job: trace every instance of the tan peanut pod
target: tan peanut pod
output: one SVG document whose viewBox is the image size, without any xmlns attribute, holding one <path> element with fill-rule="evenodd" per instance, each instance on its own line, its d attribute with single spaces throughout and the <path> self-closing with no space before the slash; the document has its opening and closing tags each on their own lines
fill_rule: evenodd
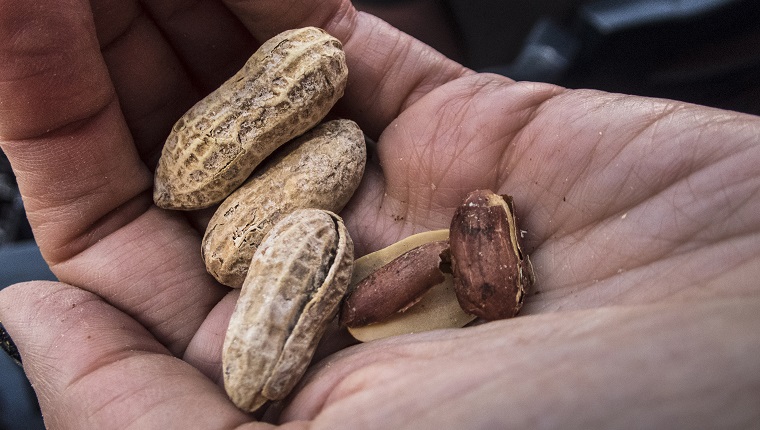
<svg viewBox="0 0 760 430">
<path fill-rule="evenodd" d="M 357 124 L 349 120 L 335 120 L 324 123 L 288 144 L 257 170 L 251 178 L 223 202 L 212 217 L 203 238 L 202 251 L 207 270 L 220 282 L 231 287 L 239 288 L 245 278 L 251 258 L 268 230 L 283 217 L 297 209 L 315 208 L 338 212 L 345 206 L 360 183 L 366 162 L 366 147 L 363 135 Z"/>
<path fill-rule="evenodd" d="M 353 261 L 353 244 L 340 217 L 330 212 L 314 209 L 304 209 L 292 213 L 279 222 L 269 233 L 253 257 L 249 271 L 229 324 L 223 347 L 223 373 L 225 389 L 235 404 L 244 411 L 253 412 L 269 400 L 278 400 L 286 397 L 303 375 L 328 324 L 335 316 L 350 280 Z"/>
<path fill-rule="evenodd" d="M 162 208 L 189 210 L 208 207 L 221 201 L 247 179 L 256 166 L 280 146 L 311 128 L 321 120 L 343 94 L 347 77 L 345 55 L 340 42 L 319 28 L 309 27 L 283 32 L 264 43 L 252 56 L 242 69 L 216 90 L 196 104 L 175 123 L 167 139 L 155 173 L 154 202 Z"/>
</svg>

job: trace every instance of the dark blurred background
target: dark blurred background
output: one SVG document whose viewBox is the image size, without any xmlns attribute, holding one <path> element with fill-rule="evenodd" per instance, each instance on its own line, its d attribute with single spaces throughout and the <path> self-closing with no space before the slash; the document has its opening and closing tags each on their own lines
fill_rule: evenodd
<svg viewBox="0 0 760 430">
<path fill-rule="evenodd" d="M 35 243 L 29 226 L 25 216 L 21 200 L 11 168 L 4 155 L 0 150 L 0 289 L 18 282 L 36 279 L 55 279 L 42 258 Z M 43 429 L 42 420 L 33 391 L 21 368 L 6 354 L 0 352 L 0 430 Z"/>
<path fill-rule="evenodd" d="M 376 15 L 475 70 L 499 73 L 514 79 L 548 82 L 574 88 L 591 88 L 624 93 L 668 98 L 760 115 L 760 0 L 390 0 L 354 0 L 358 8 Z M 40 255 L 25 217 L 13 174 L 4 156 L 0 151 L 0 289 L 17 282 L 36 279 L 54 279 Z M 0 430 L 42 429 L 42 422 L 33 392 L 21 369 L 6 355 L 0 353 Z"/>
<path fill-rule="evenodd" d="M 407 0 L 354 0 L 359 8 L 378 16 L 475 70 L 500 73 L 514 79 L 549 82 L 573 88 L 592 88 L 615 92 L 669 98 L 760 115 L 760 3 L 756 0 Z"/>
</svg>

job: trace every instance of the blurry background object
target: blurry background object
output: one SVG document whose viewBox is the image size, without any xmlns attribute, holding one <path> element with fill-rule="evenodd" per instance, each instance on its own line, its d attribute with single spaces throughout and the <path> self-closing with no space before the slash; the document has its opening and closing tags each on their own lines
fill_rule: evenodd
<svg viewBox="0 0 760 430">
<path fill-rule="evenodd" d="M 32 389 L 21 368 L 6 354 L 0 352 L 0 430 L 35 430 L 44 428 L 41 415 Z"/>
<path fill-rule="evenodd" d="M 23 206 L 9 162 L 0 149 L 0 247 L 19 240 L 28 240 L 32 238 L 31 232 L 26 221 Z"/>
<path fill-rule="evenodd" d="M 415 36 L 444 53 L 455 52 L 454 57 L 475 70 L 499 73 L 514 79 L 554 83 L 571 88 L 591 88 L 614 92 L 674 99 L 760 115 L 760 2 L 753 0 L 566 0 L 544 1 L 508 0 L 353 0 L 358 8 L 375 14 Z M 403 14 L 404 8 L 412 12 L 424 8 L 426 14 Z"/>
</svg>

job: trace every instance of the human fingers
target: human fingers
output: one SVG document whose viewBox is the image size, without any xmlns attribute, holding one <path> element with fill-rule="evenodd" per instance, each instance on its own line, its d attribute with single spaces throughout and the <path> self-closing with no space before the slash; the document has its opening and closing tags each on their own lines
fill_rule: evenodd
<svg viewBox="0 0 760 430">
<path fill-rule="evenodd" d="M 49 428 L 66 429 L 137 428 L 144 429 L 197 428 L 232 429 L 249 423 L 251 418 L 234 407 L 220 388 L 190 365 L 174 357 L 138 323 L 92 294 L 61 283 L 35 282 L 6 288 L 0 294 L 0 318 L 19 349 L 25 370 L 36 391 L 46 424 Z M 272 427 L 264 424 L 247 424 L 250 429 Z"/>
<path fill-rule="evenodd" d="M 246 28 L 224 4 L 217 0 L 148 0 L 138 2 L 153 21 L 185 68 L 190 78 L 202 94 L 212 91 L 236 72 L 249 57 L 255 48 L 256 42 Z M 96 0 L 101 1 L 115 2 L 115 0 Z"/>
<path fill-rule="evenodd" d="M 756 117 L 667 100 L 577 90 L 564 92 L 542 104 L 509 145 L 518 149 L 501 162 L 508 175 L 501 190 L 515 195 L 516 204 L 521 205 L 521 227 L 539 279 L 535 287 L 542 295 L 529 297 L 523 310 L 530 313 L 618 304 L 638 304 L 744 295 L 758 290 L 751 280 L 758 272 L 760 217 L 760 201 L 746 197 L 756 193 L 759 176 L 755 164 L 760 155 L 758 140 L 760 122 Z"/>
<path fill-rule="evenodd" d="M 381 192 L 364 192 L 351 202 L 349 223 L 365 242 L 380 247 L 416 231 L 445 228 L 465 192 L 482 187 L 513 196 L 525 248 L 530 254 L 538 280 L 524 306 L 523 313 L 585 308 L 614 304 L 629 304 L 746 294 L 757 289 L 751 281 L 757 273 L 760 242 L 756 240 L 760 225 L 760 201 L 750 198 L 757 190 L 760 124 L 757 117 L 671 101 L 578 90 L 566 90 L 544 84 L 511 82 L 495 75 L 476 75 L 459 78 L 430 92 L 401 114 L 382 135 L 377 152 L 385 177 L 375 185 L 384 187 Z M 373 217 L 370 227 L 356 228 L 371 213 Z"/>
<path fill-rule="evenodd" d="M 387 125 L 403 110 L 431 90 L 447 82 L 472 72 L 429 47 L 385 23 L 372 15 L 357 12 L 349 0 L 297 0 L 275 1 L 225 0 L 231 9 L 243 22 L 257 39 L 264 40 L 286 29 L 311 25 L 323 28 L 343 42 L 346 53 L 349 73 L 345 96 L 339 103 L 341 113 L 357 121 L 367 134 L 376 139 Z"/>
<path fill-rule="evenodd" d="M 224 5 L 216 1 L 137 1 L 93 0 L 91 6 L 99 43 L 125 118 L 143 160 L 152 168 L 156 164 L 166 137 L 173 123 L 200 98 L 218 86 L 241 66 L 253 50 L 253 38 Z"/>
<path fill-rule="evenodd" d="M 3 113 L 0 117 L 0 142 L 16 173 L 30 220 L 39 233 L 38 240 L 46 258 L 54 264 L 80 252 L 92 239 L 99 240 L 99 235 L 85 236 L 91 226 L 100 220 L 102 231 L 114 227 L 104 218 L 114 207 L 132 202 L 132 206 L 144 207 L 146 203 L 139 196 L 151 186 L 151 174 L 140 160 L 124 121 L 94 34 L 94 29 L 86 5 L 73 3 L 71 8 L 56 10 L 30 2 L 18 1 L 3 1 L 0 5 L 4 35 L 0 40 L 0 97 L 4 100 Z"/>
<path fill-rule="evenodd" d="M 367 244 L 369 252 L 417 232 L 449 227 L 453 213 L 468 192 L 477 189 L 489 189 L 516 196 L 520 203 L 533 196 L 521 194 L 525 187 L 512 185 L 514 168 L 508 164 L 531 156 L 523 156 L 530 151 L 531 142 L 519 138 L 523 128 L 529 125 L 540 107 L 566 90 L 550 84 L 516 83 L 502 76 L 487 74 L 472 74 L 449 82 L 430 91 L 399 115 L 387 128 L 377 143 L 376 163 L 382 167 L 382 173 L 370 171 L 363 185 L 346 210 L 352 215 L 347 221 L 354 231 L 360 231 L 359 244 Z M 374 218 L 369 229 L 359 226 L 370 217 Z M 522 212 L 527 206 L 520 204 L 517 208 Z"/>
<path fill-rule="evenodd" d="M 760 375 L 760 363 L 754 358 L 760 351 L 753 327 L 757 327 L 760 302 L 757 296 L 700 302 L 689 306 L 670 304 L 608 308 L 522 317 L 469 328 L 405 336 L 369 343 L 341 352 L 307 376 L 301 389 L 283 413 L 281 420 L 313 420 L 312 428 L 525 428 L 540 427 L 569 429 L 618 427 L 679 428 L 715 428 L 734 422 L 738 429 L 760 418 L 755 405 L 760 397 L 756 388 Z"/>
<path fill-rule="evenodd" d="M 182 216 L 157 209 L 151 199 L 152 175 L 135 148 L 96 38 L 94 25 L 87 3 L 71 1 L 66 7 L 54 8 L 34 2 L 6 0 L 0 3 L 0 98 L 4 102 L 0 119 L 0 144 L 12 164 L 37 241 L 44 256 L 59 279 L 94 292 L 140 322 L 175 353 L 181 353 L 215 304 L 227 292 L 206 273 L 199 254 L 200 236 Z"/>
</svg>

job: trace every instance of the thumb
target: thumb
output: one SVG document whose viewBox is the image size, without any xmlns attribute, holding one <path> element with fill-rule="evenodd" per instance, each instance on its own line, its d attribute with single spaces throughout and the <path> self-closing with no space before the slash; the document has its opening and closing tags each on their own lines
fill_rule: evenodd
<svg viewBox="0 0 760 430">
<path fill-rule="evenodd" d="M 247 423 L 251 418 L 234 407 L 220 388 L 187 363 L 176 358 L 143 327 L 134 320 L 101 300 L 98 296 L 65 284 L 49 282 L 31 282 L 10 287 L 0 291 L 0 319 L 16 345 L 22 358 L 24 368 L 37 394 L 47 428 L 66 429 L 137 428 L 144 429 L 193 428 L 213 429 L 234 428 Z M 251 423 L 249 428 L 271 428 L 267 424 Z"/>
</svg>

